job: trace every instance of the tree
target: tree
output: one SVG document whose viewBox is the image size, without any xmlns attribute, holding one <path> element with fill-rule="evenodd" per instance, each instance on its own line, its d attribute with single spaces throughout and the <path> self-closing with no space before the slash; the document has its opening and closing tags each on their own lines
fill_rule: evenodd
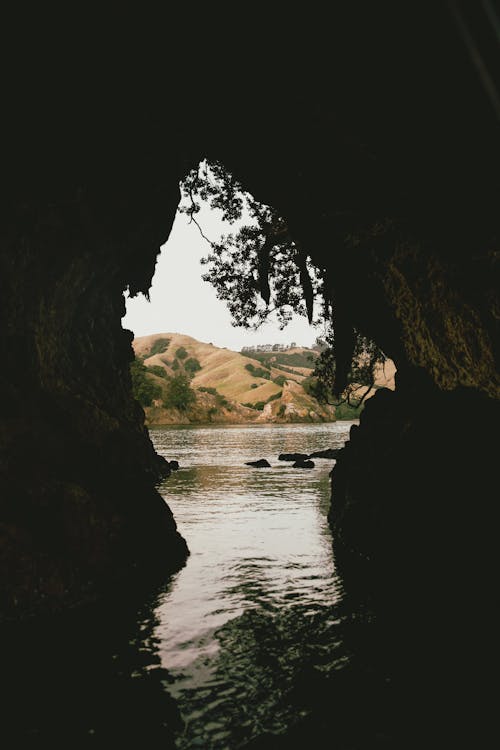
<svg viewBox="0 0 500 750">
<path fill-rule="evenodd" d="M 330 394 L 338 400 L 345 401 L 345 390 L 353 383 L 353 368 L 357 370 L 357 377 L 365 377 L 364 385 L 372 385 L 374 364 L 386 359 L 381 351 L 357 332 L 352 324 L 345 292 L 345 277 L 335 282 L 325 269 L 313 266 L 306 251 L 292 235 L 286 222 L 274 209 L 259 202 L 246 192 L 240 182 L 219 163 L 205 161 L 187 175 L 182 185 L 184 201 L 179 210 L 188 215 L 210 245 L 210 253 L 201 261 L 208 269 L 203 278 L 214 286 L 218 298 L 227 303 L 235 326 L 258 328 L 273 311 L 276 315 L 281 327 L 285 327 L 294 312 L 307 316 L 309 322 L 324 326 L 328 347 L 323 352 L 318 371 L 318 379 L 328 378 L 321 393 L 325 398 Z M 200 201 L 207 201 L 211 208 L 221 210 L 223 219 L 232 224 L 248 215 L 250 221 L 235 232 L 221 237 L 215 242 L 208 240 L 195 217 L 200 210 Z M 363 364 L 367 360 L 373 368 L 369 375 Z M 358 355 L 366 350 L 361 360 Z"/>
<path fill-rule="evenodd" d="M 147 369 L 141 360 L 136 358 L 130 365 L 130 369 L 132 381 L 132 390 L 134 397 L 144 408 L 152 405 L 153 400 L 161 398 L 162 392 L 161 387 L 154 383 L 147 375 Z"/>
<path fill-rule="evenodd" d="M 184 359 L 188 356 L 188 351 L 182 346 L 178 348 L 176 352 L 176 356 L 179 360 L 183 360 Z"/>
<path fill-rule="evenodd" d="M 185 370 L 192 375 L 196 372 L 202 369 L 199 360 L 191 357 L 185 361 L 184 366 Z"/>
<path fill-rule="evenodd" d="M 183 411 L 196 402 L 196 396 L 190 385 L 189 379 L 185 373 L 179 373 L 173 377 L 168 381 L 165 394 L 164 405 L 167 408 L 176 408 Z"/>
</svg>

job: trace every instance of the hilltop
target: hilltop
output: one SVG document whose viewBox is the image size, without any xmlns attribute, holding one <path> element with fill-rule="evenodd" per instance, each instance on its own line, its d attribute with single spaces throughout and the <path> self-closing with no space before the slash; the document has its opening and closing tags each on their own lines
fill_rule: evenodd
<svg viewBox="0 0 500 750">
<path fill-rule="evenodd" d="M 141 378 L 146 380 L 151 392 L 143 401 L 148 424 L 202 423 L 277 422 L 311 422 L 333 421 L 337 418 L 354 418 L 357 414 L 344 409 L 342 414 L 336 413 L 335 407 L 319 403 L 308 391 L 308 384 L 313 372 L 317 351 L 303 347 L 296 347 L 281 351 L 240 353 L 199 341 L 189 336 L 176 333 L 161 333 L 136 338 L 133 343 Z M 185 383 L 189 382 L 188 397 L 180 409 L 175 405 L 168 387 L 172 378 L 183 374 Z M 387 381 L 394 373 L 393 366 L 388 378 L 381 379 Z M 390 385 L 390 381 L 379 385 Z"/>
</svg>

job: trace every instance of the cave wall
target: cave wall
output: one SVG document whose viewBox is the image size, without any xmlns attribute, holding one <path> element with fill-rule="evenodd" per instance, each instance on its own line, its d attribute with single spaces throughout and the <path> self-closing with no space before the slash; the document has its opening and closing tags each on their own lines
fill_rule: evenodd
<svg viewBox="0 0 500 750">
<path fill-rule="evenodd" d="M 24 613 L 79 600 L 109 579 L 131 568 L 173 569 L 187 554 L 169 511 L 154 489 L 161 467 L 144 428 L 142 412 L 131 398 L 129 372 L 131 334 L 121 330 L 124 290 L 148 292 L 158 248 L 168 237 L 179 195 L 177 182 L 201 158 L 220 159 L 257 198 L 274 206 L 286 219 L 293 236 L 330 278 L 335 297 L 347 320 L 376 341 L 396 363 L 401 374 L 394 425 L 415 423 L 428 398 L 437 412 L 449 413 L 448 393 L 458 413 L 471 413 L 470 394 L 484 413 L 498 396 L 498 264 L 500 173 L 500 143 L 495 103 L 482 81 L 446 4 L 371 4 L 337 8 L 333 24 L 323 24 L 314 14 L 250 16 L 246 25 L 226 34 L 214 21 L 170 34 L 167 46 L 128 49 L 97 70 L 84 62 L 71 70 L 59 60 L 49 73 L 29 65 L 23 81 L 6 91 L 3 175 L 6 191 L 0 206 L 1 420 L 0 508 L 3 610 Z M 364 556 L 373 555 L 372 503 L 366 493 L 338 490 L 331 511 L 336 534 Z M 496 87 L 498 48 L 482 10 L 461 7 Z M 354 440 L 337 474 L 362 474 L 370 464 L 369 456 L 354 450 Z M 368 428 L 372 405 L 358 435 L 378 434 Z M 463 466 L 472 478 L 476 470 L 469 460 Z"/>
<path fill-rule="evenodd" d="M 156 579 L 183 563 L 188 549 L 178 532 L 172 514 L 155 489 L 156 482 L 169 471 L 163 459 L 156 455 L 144 425 L 144 410 L 132 399 L 129 364 L 133 357 L 131 345 L 133 334 L 120 327 L 125 310 L 123 291 L 128 285 L 132 291 L 149 288 L 158 246 L 168 234 L 178 202 L 178 187 L 175 179 L 137 213 L 140 185 L 129 185 L 125 193 L 109 195 L 103 208 L 97 193 L 72 190 L 64 200 L 54 195 L 16 205 L 3 227 L 0 260 L 0 307 L 3 324 L 0 336 L 2 412 L 0 432 L 0 559 L 1 614 L 6 617 L 52 611 L 91 599 L 111 585 L 131 585 L 144 574 Z M 109 222 L 114 210 L 120 218 L 119 232 L 109 233 Z M 133 253 L 143 250 L 139 263 Z M 121 202 L 124 194 L 132 205 Z"/>
</svg>

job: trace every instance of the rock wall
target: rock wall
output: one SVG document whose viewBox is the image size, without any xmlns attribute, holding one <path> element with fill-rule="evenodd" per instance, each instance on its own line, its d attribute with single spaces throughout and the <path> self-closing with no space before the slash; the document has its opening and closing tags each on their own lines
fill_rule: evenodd
<svg viewBox="0 0 500 750">
<path fill-rule="evenodd" d="M 147 289 L 161 235 L 153 236 L 143 215 L 139 227 L 123 212 L 122 238 L 111 238 L 99 221 L 98 208 L 82 194 L 73 201 L 26 205 L 11 214 L 9 225 L 4 225 L 0 258 L 0 306 L 3 325 L 0 333 L 2 417 L 0 427 L 0 612 L 7 617 L 51 611 L 90 599 L 111 585 L 132 585 L 136 578 L 161 576 L 183 563 L 188 549 L 177 531 L 172 514 L 154 487 L 166 467 L 155 453 L 144 425 L 144 412 L 132 398 L 129 364 L 132 358 L 132 334 L 120 326 L 125 307 L 122 292 L 126 286 Z M 176 209 L 178 194 L 176 183 L 161 210 L 161 223 L 167 233 Z M 142 247 L 147 248 L 139 262 L 131 254 Z"/>
</svg>

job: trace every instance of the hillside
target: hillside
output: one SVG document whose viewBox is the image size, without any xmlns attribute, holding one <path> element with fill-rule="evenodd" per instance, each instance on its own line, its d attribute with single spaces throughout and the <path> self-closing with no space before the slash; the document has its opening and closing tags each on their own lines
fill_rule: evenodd
<svg viewBox="0 0 500 750">
<path fill-rule="evenodd" d="M 335 407 L 321 404 L 303 388 L 307 377 L 312 375 L 317 352 L 301 347 L 281 352 L 243 354 L 202 342 L 186 335 L 174 333 L 161 333 L 137 338 L 133 342 L 136 357 L 151 394 L 143 400 L 148 424 L 190 423 L 295 422 L 334 421 L 337 417 L 352 418 L 356 415 L 344 409 L 342 415 L 336 414 Z M 189 382 L 191 402 L 177 407 L 169 390 L 171 379 L 184 374 L 185 385 Z M 382 373 L 379 385 L 391 385 Z M 386 368 L 386 374 L 393 378 L 394 368 Z"/>
</svg>

